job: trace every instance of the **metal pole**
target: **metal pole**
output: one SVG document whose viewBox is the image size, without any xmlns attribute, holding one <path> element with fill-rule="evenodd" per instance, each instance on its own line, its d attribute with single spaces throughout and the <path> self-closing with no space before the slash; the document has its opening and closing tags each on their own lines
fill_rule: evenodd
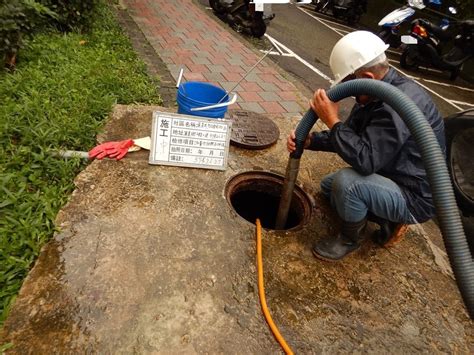
<svg viewBox="0 0 474 355">
<path fill-rule="evenodd" d="M 252 66 L 237 83 L 220 99 L 217 104 L 221 103 L 229 94 L 231 92 L 239 85 L 254 68 L 271 52 L 274 47 L 272 44 L 272 47 Z"/>
</svg>

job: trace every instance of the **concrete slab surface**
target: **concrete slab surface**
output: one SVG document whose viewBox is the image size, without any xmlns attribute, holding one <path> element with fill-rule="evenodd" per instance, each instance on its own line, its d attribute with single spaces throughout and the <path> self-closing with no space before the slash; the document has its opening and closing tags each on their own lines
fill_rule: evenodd
<svg viewBox="0 0 474 355">
<path fill-rule="evenodd" d="M 238 173 L 256 169 L 284 173 L 288 156 L 285 146 L 286 136 L 300 117 L 290 119 L 275 115 L 273 119 L 280 128 L 280 138 L 276 145 L 261 151 L 248 151 L 231 146 L 227 171 L 220 171 L 148 165 L 148 152 L 131 153 L 121 161 L 93 161 L 76 179 L 76 189 L 68 204 L 58 215 L 57 221 L 60 231 L 45 247 L 25 282 L 0 335 L 0 344 L 10 341 L 14 345 L 7 353 L 17 354 L 84 353 L 185 353 L 268 354 L 281 352 L 264 319 L 258 301 L 255 259 L 255 227 L 235 213 L 223 195 L 227 181 Z M 314 201 L 311 220 L 305 225 L 292 231 L 263 230 L 264 265 L 267 300 L 274 319 L 290 346 L 298 353 L 473 353 L 473 326 L 464 309 L 453 279 L 442 272 L 424 238 L 412 229 L 408 237 L 391 249 L 378 248 L 369 241 L 361 249 L 340 263 L 324 263 L 314 258 L 310 250 L 311 244 L 320 237 L 337 231 L 338 220 L 318 194 L 320 178 L 344 164 L 332 154 L 309 152 L 302 157 L 299 183 Z M 100 140 L 134 138 L 150 135 L 152 111 L 165 108 L 132 106 L 117 106 Z"/>
</svg>

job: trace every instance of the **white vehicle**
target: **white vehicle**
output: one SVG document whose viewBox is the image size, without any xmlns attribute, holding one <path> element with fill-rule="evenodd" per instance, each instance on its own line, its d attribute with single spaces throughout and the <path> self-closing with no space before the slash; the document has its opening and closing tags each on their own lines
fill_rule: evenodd
<svg viewBox="0 0 474 355">
<path fill-rule="evenodd" d="M 415 9 L 423 10 L 426 6 L 423 0 L 408 0 L 407 5 L 396 9 L 391 12 L 381 19 L 378 24 L 381 28 L 381 29 L 378 35 L 385 43 L 389 44 L 392 48 L 397 48 L 401 45 L 400 34 L 400 25 L 404 22 L 409 20 L 415 13 Z M 426 2 L 429 4 L 440 5 L 442 1 L 438 0 L 430 0 Z"/>
</svg>

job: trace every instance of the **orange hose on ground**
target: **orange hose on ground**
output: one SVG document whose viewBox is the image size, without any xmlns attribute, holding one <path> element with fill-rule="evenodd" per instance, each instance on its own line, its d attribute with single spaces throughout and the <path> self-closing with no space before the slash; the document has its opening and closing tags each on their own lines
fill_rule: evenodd
<svg viewBox="0 0 474 355">
<path fill-rule="evenodd" d="M 263 268 L 262 251 L 261 224 L 259 218 L 256 221 L 256 228 L 257 250 L 257 259 L 258 281 L 258 288 L 261 305 L 265 318 L 273 333 L 275 337 L 287 355 L 288 354 L 294 354 L 280 333 L 277 327 L 274 323 L 270 314 L 267 307 L 264 289 Z"/>
</svg>

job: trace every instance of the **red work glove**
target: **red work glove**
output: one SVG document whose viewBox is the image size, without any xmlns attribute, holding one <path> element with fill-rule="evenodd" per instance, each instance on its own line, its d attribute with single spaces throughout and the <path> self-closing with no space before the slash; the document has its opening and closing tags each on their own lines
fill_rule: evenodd
<svg viewBox="0 0 474 355">
<path fill-rule="evenodd" d="M 123 158 L 127 154 L 128 150 L 134 143 L 132 139 L 127 139 L 129 140 L 107 142 L 99 145 L 95 147 L 91 150 L 88 153 L 90 159 L 96 158 L 97 159 L 102 159 L 106 157 L 113 159 L 119 160 Z"/>
<path fill-rule="evenodd" d="M 129 148 L 134 145 L 134 141 L 132 139 L 128 139 L 128 140 L 121 141 L 116 144 L 113 148 L 107 149 L 108 155 L 109 158 L 113 158 L 117 160 L 119 160 L 123 158 L 128 152 Z"/>
</svg>

